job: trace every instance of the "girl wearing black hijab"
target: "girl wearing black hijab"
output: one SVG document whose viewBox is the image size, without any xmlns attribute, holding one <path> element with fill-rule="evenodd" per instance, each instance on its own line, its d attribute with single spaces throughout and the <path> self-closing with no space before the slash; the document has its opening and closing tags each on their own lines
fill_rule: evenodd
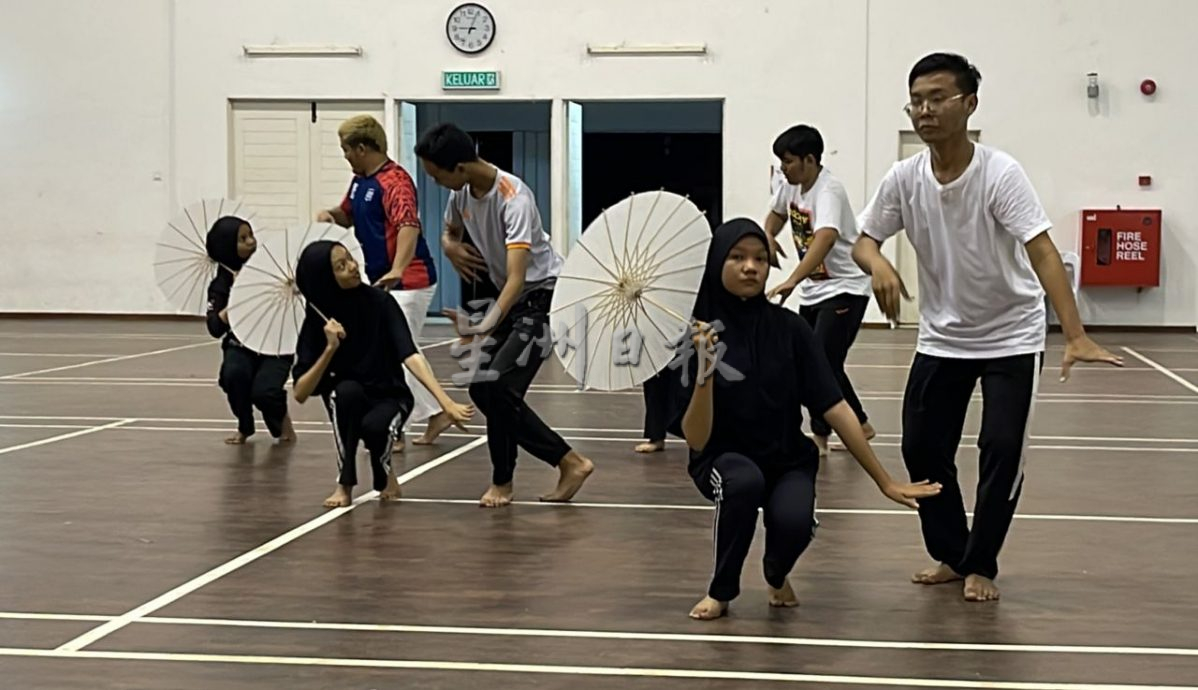
<svg viewBox="0 0 1198 690">
<path fill-rule="evenodd" d="M 439 385 L 426 359 L 417 349 L 406 320 L 397 302 L 385 291 L 362 283 L 359 266 L 343 245 L 325 240 L 313 242 L 302 251 L 296 270 L 296 282 L 308 305 L 298 338 L 293 393 L 301 404 L 314 392 L 323 398 L 333 426 L 338 455 L 339 476 L 336 491 L 323 503 L 327 507 L 350 506 L 352 487 L 357 484 L 355 458 L 360 441 L 369 449 L 374 487 L 383 502 L 400 498 L 400 488 L 390 461 L 396 433 L 412 412 L 415 397 L 405 381 L 404 366 L 433 394 L 446 414 L 458 427 L 473 416 L 473 406 L 455 403 Z"/>
<path fill-rule="evenodd" d="M 815 515 L 815 481 L 819 462 L 817 445 L 801 430 L 803 407 L 824 417 L 886 497 L 912 508 L 918 507 L 915 499 L 938 494 L 939 484 L 897 484 L 877 460 L 852 409 L 843 399 L 832 370 L 810 327 L 798 314 L 769 302 L 764 294 L 770 256 L 768 238 L 753 220 L 735 219 L 715 229 L 693 314 L 697 324 L 683 385 L 688 400 L 678 428 L 690 447 L 689 473 L 701 493 L 715 504 L 716 564 L 707 595 L 689 614 L 703 620 L 721 617 L 738 593 L 741 571 L 755 531 L 758 511 L 763 508 L 766 538 L 763 566 L 771 606 L 795 606 L 799 602 L 786 578 L 813 537 L 817 521 Z"/>
<path fill-rule="evenodd" d="M 256 242 L 250 225 L 241 218 L 227 216 L 219 219 L 211 226 L 206 238 L 207 255 L 218 263 L 218 271 L 208 287 L 207 328 L 213 338 L 222 338 L 223 360 L 219 375 L 219 384 L 225 392 L 231 409 L 238 421 L 238 431 L 225 442 L 229 444 L 243 444 L 256 431 L 253 408 L 258 407 L 272 437 L 284 443 L 294 442 L 296 437 L 288 412 L 284 388 L 292 363 L 292 358 L 263 355 L 250 350 L 238 341 L 228 325 L 227 307 L 231 288 L 237 273 L 256 249 Z"/>
</svg>

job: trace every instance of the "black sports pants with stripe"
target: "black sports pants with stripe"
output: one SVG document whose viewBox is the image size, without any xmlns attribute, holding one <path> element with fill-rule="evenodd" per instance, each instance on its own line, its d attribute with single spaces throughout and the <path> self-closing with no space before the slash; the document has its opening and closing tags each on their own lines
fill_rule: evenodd
<svg viewBox="0 0 1198 690">
<path fill-rule="evenodd" d="M 943 485 L 940 495 L 921 499 L 919 513 L 925 546 L 933 559 L 949 566 L 961 576 L 976 574 L 993 579 L 998 573 L 997 559 L 1014 515 L 1024 477 L 1027 440 L 1044 353 L 978 360 L 950 359 L 917 353 L 912 364 L 904 396 L 902 454 L 911 480 L 939 482 Z M 972 394 L 980 380 L 983 406 L 979 440 L 979 477 L 972 529 L 968 526 L 955 460 Z"/>
<path fill-rule="evenodd" d="M 350 380 L 340 382 L 324 400 L 333 425 L 338 454 L 338 483 L 343 486 L 357 485 L 356 456 L 359 445 L 364 444 L 369 452 L 373 476 L 373 490 L 384 491 L 391 468 L 391 459 L 396 429 L 400 428 L 412 410 L 412 399 L 372 397 L 360 383 Z"/>
<path fill-rule="evenodd" d="M 707 596 L 725 603 L 738 597 L 742 569 L 755 533 L 759 508 L 763 509 L 766 541 L 763 562 L 763 577 L 772 588 L 780 589 L 800 556 L 810 543 L 818 523 L 815 517 L 815 478 L 818 466 L 798 467 L 775 473 L 766 473 L 750 458 L 738 453 L 723 453 L 707 463 L 695 474 L 694 481 L 700 492 L 715 504 L 715 565 Z"/>
</svg>

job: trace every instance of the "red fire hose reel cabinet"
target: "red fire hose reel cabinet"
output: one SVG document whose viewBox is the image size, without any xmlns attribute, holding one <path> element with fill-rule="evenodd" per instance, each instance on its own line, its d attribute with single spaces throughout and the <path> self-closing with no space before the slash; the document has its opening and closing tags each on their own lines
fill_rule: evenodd
<svg viewBox="0 0 1198 690">
<path fill-rule="evenodd" d="M 1080 284 L 1096 286 L 1158 287 L 1160 283 L 1161 243 L 1161 213 L 1160 209 L 1128 210 L 1118 208 L 1114 210 L 1104 209 L 1083 210 L 1082 215 Z"/>
</svg>

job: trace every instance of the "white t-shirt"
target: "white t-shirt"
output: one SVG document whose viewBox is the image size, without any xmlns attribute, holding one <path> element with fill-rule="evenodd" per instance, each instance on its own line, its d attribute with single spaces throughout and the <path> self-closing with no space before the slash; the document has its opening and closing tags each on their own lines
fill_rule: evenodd
<svg viewBox="0 0 1198 690">
<path fill-rule="evenodd" d="M 937 181 L 931 169 L 931 152 L 927 150 L 894 164 L 859 220 L 862 232 L 882 243 L 904 228 L 917 256 L 920 320 L 917 350 L 928 355 L 965 359 L 992 358 L 1040 352 L 1045 348 L 1046 321 L 1044 293 L 1023 245 L 1052 226 L 1023 168 L 1008 153 L 976 143 L 973 158 L 962 176 L 944 186 Z"/>
<path fill-rule="evenodd" d="M 828 228 L 837 230 L 838 236 L 822 265 L 798 285 L 799 304 L 812 305 L 842 294 L 867 295 L 871 294 L 871 278 L 852 260 L 852 247 L 859 235 L 857 223 L 844 187 L 825 167 L 808 191 L 803 193 L 800 186 L 784 183 L 775 193 L 771 203 L 771 210 L 789 220 L 794 249 L 790 254 L 795 257 L 794 266 L 805 257 L 817 230 Z M 790 248 L 783 242 L 784 251 Z"/>
<path fill-rule="evenodd" d="M 481 199 L 472 196 L 470 185 L 450 193 L 444 216 L 446 222 L 454 226 L 464 226 L 485 260 L 491 280 L 501 291 L 507 279 L 507 249 L 522 247 L 529 250 L 530 258 L 525 277 L 526 290 L 551 286 L 560 272 L 564 260 L 552 248 L 548 234 L 544 230 L 536 201 L 531 191 L 521 179 L 496 167 L 496 182 Z"/>
</svg>

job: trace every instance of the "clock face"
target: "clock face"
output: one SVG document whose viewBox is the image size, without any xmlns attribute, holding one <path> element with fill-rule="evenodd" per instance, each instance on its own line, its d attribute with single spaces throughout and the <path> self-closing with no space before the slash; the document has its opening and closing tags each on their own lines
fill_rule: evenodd
<svg viewBox="0 0 1198 690">
<path fill-rule="evenodd" d="M 454 47 L 465 53 L 477 53 L 486 49 L 495 37 L 495 24 L 493 16 L 489 10 L 475 3 L 467 3 L 455 8 L 448 17 L 446 28 L 447 37 Z"/>
</svg>

